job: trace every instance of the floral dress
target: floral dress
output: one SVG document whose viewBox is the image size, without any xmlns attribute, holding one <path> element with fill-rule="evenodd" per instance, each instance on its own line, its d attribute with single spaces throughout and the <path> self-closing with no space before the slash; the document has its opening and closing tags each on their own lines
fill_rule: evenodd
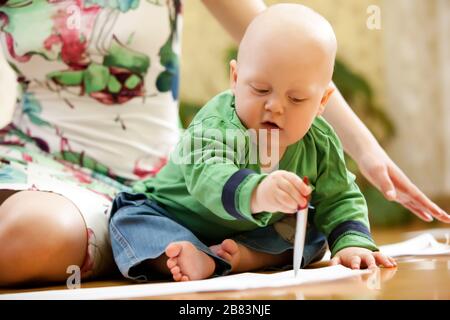
<svg viewBox="0 0 450 320">
<path fill-rule="evenodd" d="M 17 75 L 20 91 L 12 122 L 0 130 L 0 189 L 49 191 L 63 195 L 77 206 L 86 222 L 90 246 L 82 270 L 84 276 L 99 274 L 110 268 L 112 263 L 108 235 L 108 216 L 112 198 L 120 191 L 128 191 L 132 182 L 154 175 L 166 162 L 168 155 L 178 140 L 178 90 L 181 14 L 182 7 L 181 0 L 0 0 L 0 41 L 4 55 Z"/>
</svg>

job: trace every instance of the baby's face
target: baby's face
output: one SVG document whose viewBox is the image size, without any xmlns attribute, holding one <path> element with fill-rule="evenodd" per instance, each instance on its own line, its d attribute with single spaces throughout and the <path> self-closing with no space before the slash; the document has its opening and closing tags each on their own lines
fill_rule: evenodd
<svg viewBox="0 0 450 320">
<path fill-rule="evenodd" d="M 272 130 L 278 130 L 279 136 L 278 146 L 286 147 L 302 139 L 311 126 L 314 119 L 324 111 L 324 107 L 333 91 L 330 80 L 333 66 L 333 61 L 324 62 L 325 56 L 312 48 L 302 56 L 298 56 L 298 52 L 290 54 L 290 49 L 288 44 L 285 48 L 279 47 L 253 52 L 251 56 L 244 55 L 238 64 L 235 60 L 230 63 L 231 71 L 231 88 L 235 95 L 236 111 L 240 119 L 247 128 L 257 130 L 259 135 L 267 134 L 270 140 Z"/>
</svg>

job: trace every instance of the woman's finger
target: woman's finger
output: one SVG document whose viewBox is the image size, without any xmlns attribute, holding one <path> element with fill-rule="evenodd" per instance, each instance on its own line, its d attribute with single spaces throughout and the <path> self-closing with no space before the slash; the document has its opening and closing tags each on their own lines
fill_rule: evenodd
<svg viewBox="0 0 450 320">
<path fill-rule="evenodd" d="M 430 215 L 443 222 L 450 223 L 450 215 L 443 210 L 428 198 L 418 187 L 414 185 L 404 173 L 394 164 L 389 165 L 389 171 L 391 178 L 395 185 L 397 189 L 399 196 L 397 201 L 402 205 L 406 202 L 414 202 L 415 207 L 423 206 L 423 211 L 429 212 Z"/>
<path fill-rule="evenodd" d="M 397 197 L 397 194 L 396 189 L 389 175 L 387 166 L 386 168 L 385 166 L 384 168 L 377 172 L 376 177 L 373 178 L 378 182 L 377 184 L 378 188 L 387 200 L 391 201 L 395 201 Z"/>
<path fill-rule="evenodd" d="M 417 187 L 413 185 L 410 189 L 407 189 L 403 186 L 398 187 L 398 193 L 397 202 L 403 205 L 407 203 L 413 204 L 417 209 L 427 212 L 432 216 L 438 218 L 447 219 L 448 215 L 440 208 L 425 196 L 421 191 L 417 189 Z"/>
<path fill-rule="evenodd" d="M 409 202 L 410 203 L 402 203 L 403 206 L 407 209 L 413 213 L 421 219 L 427 222 L 429 222 L 433 221 L 433 217 L 424 211 L 419 209 Z"/>
</svg>

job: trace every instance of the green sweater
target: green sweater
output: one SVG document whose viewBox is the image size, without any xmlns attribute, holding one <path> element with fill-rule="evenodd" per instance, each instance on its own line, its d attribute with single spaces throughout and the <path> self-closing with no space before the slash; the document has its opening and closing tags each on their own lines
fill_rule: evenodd
<svg viewBox="0 0 450 320">
<path fill-rule="evenodd" d="M 133 188 L 135 192 L 144 193 L 168 211 L 172 218 L 202 237 L 215 241 L 220 241 L 241 232 L 249 231 L 275 223 L 284 217 L 283 213 L 266 213 L 252 214 L 250 206 L 252 192 L 267 175 L 263 173 L 251 153 L 251 142 L 246 129 L 235 112 L 234 97 L 231 92 L 226 91 L 213 98 L 198 113 L 179 141 L 169 161 L 155 177 L 137 182 Z M 311 200 L 311 205 L 315 207 L 313 221 L 316 226 L 327 238 L 332 255 L 343 248 L 353 246 L 377 250 L 370 236 L 366 202 L 355 181 L 355 177 L 346 168 L 341 144 L 330 125 L 322 118 L 318 116 L 302 140 L 289 146 L 279 163 L 278 169 L 292 172 L 302 177 L 307 176 L 313 189 Z"/>
</svg>

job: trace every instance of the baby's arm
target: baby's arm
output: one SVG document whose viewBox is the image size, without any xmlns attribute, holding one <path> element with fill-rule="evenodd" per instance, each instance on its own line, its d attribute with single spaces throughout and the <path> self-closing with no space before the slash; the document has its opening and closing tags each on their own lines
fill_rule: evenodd
<svg viewBox="0 0 450 320">
<path fill-rule="evenodd" d="M 374 268 L 379 265 L 386 267 L 395 267 L 396 263 L 394 259 L 385 255 L 378 251 L 374 252 L 364 248 L 358 247 L 347 247 L 337 252 L 331 261 L 331 265 L 341 264 L 345 266 L 353 269 L 368 268 Z"/>
<path fill-rule="evenodd" d="M 183 136 L 171 158 L 183 176 L 187 191 L 200 204 L 220 219 L 233 223 L 236 221 L 254 224 L 259 227 L 266 227 L 272 217 L 271 211 L 253 211 L 251 207 L 253 194 L 258 185 L 266 178 L 267 174 L 248 169 L 256 167 L 248 164 L 250 160 L 249 149 L 250 138 L 244 139 L 245 135 L 220 118 L 203 116 L 205 118 L 192 123 Z"/>
<path fill-rule="evenodd" d="M 315 226 L 327 237 L 328 244 L 333 257 L 343 249 L 350 248 L 363 248 L 365 253 L 379 250 L 371 237 L 367 205 L 363 195 L 355 182 L 355 176 L 348 171 L 345 164 L 344 156 L 341 144 L 333 130 L 324 123 L 319 123 L 321 129 L 313 131 L 319 161 L 317 171 L 317 177 L 311 179 L 315 189 L 311 203 L 316 209 L 313 217 Z"/>
</svg>

